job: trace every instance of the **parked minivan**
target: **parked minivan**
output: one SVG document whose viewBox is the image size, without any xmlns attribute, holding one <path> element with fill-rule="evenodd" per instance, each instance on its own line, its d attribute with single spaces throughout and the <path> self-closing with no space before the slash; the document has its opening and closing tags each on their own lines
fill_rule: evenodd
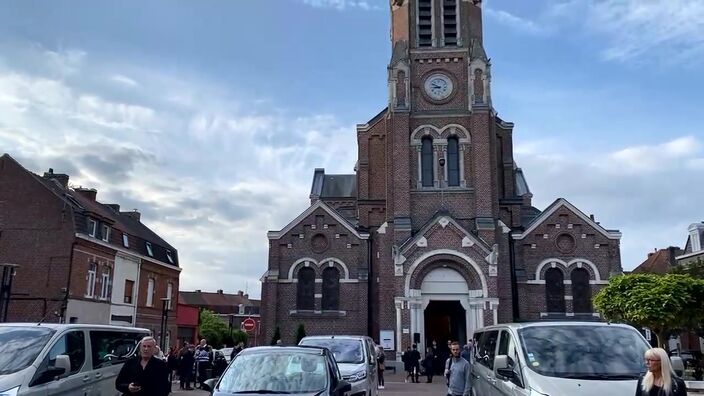
<svg viewBox="0 0 704 396">
<path fill-rule="evenodd" d="M 149 330 L 136 328 L 100 325 L 64 324 L 7 323 L 0 325 L 0 395 L 14 396 L 41 395 L 93 396 L 120 395 L 115 388 L 115 380 L 125 360 L 135 355 L 139 341 L 150 334 Z"/>
<path fill-rule="evenodd" d="M 351 384 L 352 388 L 348 396 L 378 396 L 378 380 L 376 348 L 373 340 L 367 336 L 310 336 L 303 338 L 298 344 L 302 346 L 310 346 L 325 347 L 331 351 L 337 363 L 343 379 Z"/>
<path fill-rule="evenodd" d="M 635 329 L 629 325 L 592 322 L 538 322 L 521 324 L 506 324 L 487 327 L 475 331 L 474 337 L 477 342 L 472 365 L 472 390 L 474 396 L 535 395 L 560 396 L 564 395 L 577 396 L 583 395 L 616 396 L 634 394 L 639 376 L 645 372 L 644 354 L 650 347 L 644 337 Z"/>
</svg>

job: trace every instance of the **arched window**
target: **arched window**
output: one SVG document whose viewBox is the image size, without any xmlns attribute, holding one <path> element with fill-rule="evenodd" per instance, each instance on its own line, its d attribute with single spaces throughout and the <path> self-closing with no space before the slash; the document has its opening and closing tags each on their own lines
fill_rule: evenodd
<svg viewBox="0 0 704 396">
<path fill-rule="evenodd" d="M 322 310 L 339 310 L 340 281 L 340 274 L 337 268 L 333 267 L 328 267 L 323 272 L 322 276 L 323 280 L 322 287 Z"/>
<path fill-rule="evenodd" d="M 422 187 L 431 187 L 434 185 L 433 168 L 433 149 L 432 138 L 428 137 L 424 137 L 422 140 L 421 157 L 422 181 Z"/>
<path fill-rule="evenodd" d="M 589 281 L 590 276 L 588 271 L 583 268 L 576 268 L 571 272 L 571 276 L 573 300 L 573 313 L 591 313 L 592 311 L 591 297 L 592 297 Z"/>
<path fill-rule="evenodd" d="M 546 297 L 547 313 L 564 313 L 566 310 L 565 303 L 564 274 L 559 268 L 550 268 L 545 273 Z"/>
<path fill-rule="evenodd" d="M 459 139 L 455 136 L 451 136 L 453 137 L 448 138 L 447 154 L 448 162 L 448 186 L 460 186 L 459 147 Z"/>
<path fill-rule="evenodd" d="M 315 304 L 314 300 L 315 286 L 315 271 L 311 268 L 305 267 L 298 270 L 297 297 L 297 303 L 296 305 L 298 310 L 314 310 Z"/>
</svg>

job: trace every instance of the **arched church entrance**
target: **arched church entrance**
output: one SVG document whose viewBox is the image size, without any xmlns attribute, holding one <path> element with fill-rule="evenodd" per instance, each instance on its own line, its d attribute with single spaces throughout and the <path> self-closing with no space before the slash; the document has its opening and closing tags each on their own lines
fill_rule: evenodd
<svg viewBox="0 0 704 396">
<path fill-rule="evenodd" d="M 436 268 L 424 278 L 421 287 L 421 295 L 427 304 L 424 310 L 424 337 L 425 345 L 432 345 L 432 341 L 436 341 L 439 346 L 445 347 L 448 340 L 464 342 L 467 338 L 467 312 L 460 301 L 467 299 L 469 291 L 468 286 L 463 276 L 455 270 L 448 268 Z"/>
</svg>

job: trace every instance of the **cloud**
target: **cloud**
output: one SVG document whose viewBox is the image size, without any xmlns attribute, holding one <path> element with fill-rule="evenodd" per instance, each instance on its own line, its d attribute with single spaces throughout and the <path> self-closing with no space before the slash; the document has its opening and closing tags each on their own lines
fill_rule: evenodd
<svg viewBox="0 0 704 396">
<path fill-rule="evenodd" d="M 590 33 L 603 38 L 606 42 L 601 55 L 606 60 L 624 62 L 634 60 L 657 59 L 675 64 L 686 61 L 694 61 L 699 64 L 704 54 L 704 37 L 701 33 L 704 29 L 704 2 L 697 0 L 644 1 L 640 0 L 571 0 L 554 3 L 547 10 L 546 17 L 566 27 L 577 24 Z"/>
<path fill-rule="evenodd" d="M 309 205 L 308 197 L 313 168 L 324 167 L 331 173 L 351 173 L 356 157 L 356 137 L 353 125 L 346 125 L 330 114 L 296 113 L 273 106 L 267 98 L 238 98 L 236 94 L 224 92 L 218 83 L 190 75 L 159 73 L 138 66 L 106 63 L 81 50 L 49 51 L 37 45 L 8 47 L 0 44 L 0 146 L 33 171 L 41 173 L 52 167 L 56 172 L 69 172 L 71 185 L 97 188 L 99 201 L 119 204 L 127 210 L 139 209 L 146 224 L 179 250 L 182 288 L 210 290 L 221 288 L 233 292 L 247 288 L 254 297 L 259 295 L 259 278 L 267 268 L 268 246 L 266 231 L 281 228 Z M 34 68 L 11 62 L 18 47 L 22 48 L 24 59 L 56 63 L 50 68 Z"/>
<path fill-rule="evenodd" d="M 534 205 L 543 209 L 558 197 L 564 197 L 587 213 L 593 213 L 605 227 L 620 229 L 623 234 L 621 245 L 622 260 L 624 269 L 632 269 L 643 261 L 647 252 L 670 245 L 683 246 L 686 238 L 686 228 L 691 222 L 701 221 L 700 198 L 704 193 L 704 185 L 699 183 L 701 171 L 695 164 L 704 164 L 703 140 L 692 136 L 684 136 L 650 145 L 636 145 L 609 151 L 585 148 L 578 151 L 565 142 L 552 140 L 547 144 L 529 142 L 517 143 L 516 160 L 526 174 L 531 190 L 535 194 Z"/>
<path fill-rule="evenodd" d="M 382 0 L 368 0 L 370 1 L 362 0 L 302 0 L 303 4 L 316 8 L 322 8 L 333 9 L 341 11 L 352 9 L 359 9 L 367 11 L 375 11 L 385 9 L 381 6 L 385 4 Z"/>
<path fill-rule="evenodd" d="M 541 25 L 536 22 L 529 19 L 520 17 L 504 10 L 499 10 L 488 7 L 484 7 L 484 14 L 488 17 L 496 21 L 496 22 L 522 32 L 533 34 L 544 34 L 548 32 L 547 28 L 545 26 Z"/>
</svg>

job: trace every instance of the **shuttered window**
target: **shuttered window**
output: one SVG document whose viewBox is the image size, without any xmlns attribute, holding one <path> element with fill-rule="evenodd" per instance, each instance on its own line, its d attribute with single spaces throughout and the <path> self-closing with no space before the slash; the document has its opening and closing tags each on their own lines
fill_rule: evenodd
<svg viewBox="0 0 704 396">
<path fill-rule="evenodd" d="M 432 0 L 418 0 L 418 47 L 428 47 L 432 46 L 432 32 L 433 28 L 432 17 Z"/>
<path fill-rule="evenodd" d="M 457 37 L 458 37 L 457 22 L 457 0 L 442 0 L 443 2 L 442 10 L 443 14 L 443 28 L 444 46 L 456 46 L 458 42 Z"/>
</svg>

